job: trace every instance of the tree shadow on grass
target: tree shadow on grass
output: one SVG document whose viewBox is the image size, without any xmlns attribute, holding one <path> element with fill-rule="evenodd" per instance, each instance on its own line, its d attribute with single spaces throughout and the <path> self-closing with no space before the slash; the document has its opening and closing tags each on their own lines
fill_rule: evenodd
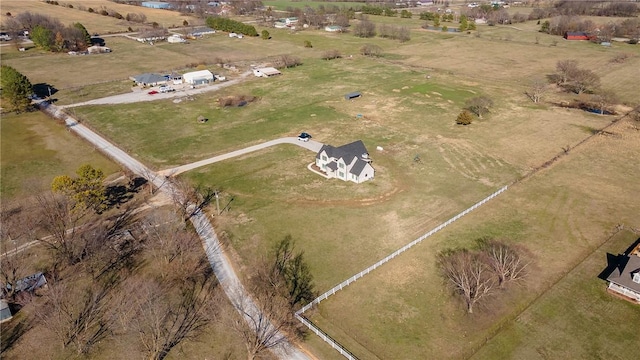
<svg viewBox="0 0 640 360">
<path fill-rule="evenodd" d="M 134 196 L 139 191 L 141 187 L 147 183 L 147 180 L 141 177 L 137 177 L 133 179 L 126 185 L 119 184 L 115 185 L 107 186 L 106 191 L 107 200 L 106 201 L 107 206 L 112 207 L 117 207 L 131 200 Z"/>
<path fill-rule="evenodd" d="M 32 321 L 27 318 L 18 315 L 11 320 L 7 322 L 2 324 L 1 338 L 0 345 L 0 354 L 3 354 L 14 346 L 23 335 L 33 327 Z"/>
</svg>

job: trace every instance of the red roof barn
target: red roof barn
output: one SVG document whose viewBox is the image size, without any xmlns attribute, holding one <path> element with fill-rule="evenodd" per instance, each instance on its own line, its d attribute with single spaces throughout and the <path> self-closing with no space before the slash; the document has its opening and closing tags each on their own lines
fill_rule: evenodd
<svg viewBox="0 0 640 360">
<path fill-rule="evenodd" d="M 590 37 L 588 33 L 584 32 L 566 32 L 564 36 L 565 40 L 590 40 Z"/>
</svg>

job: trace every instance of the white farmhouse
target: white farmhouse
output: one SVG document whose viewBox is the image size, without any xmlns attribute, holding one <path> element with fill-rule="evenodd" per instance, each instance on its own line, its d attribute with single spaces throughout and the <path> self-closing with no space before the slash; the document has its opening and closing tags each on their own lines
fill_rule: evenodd
<svg viewBox="0 0 640 360">
<path fill-rule="evenodd" d="M 316 165 L 331 178 L 337 178 L 346 181 L 351 181 L 357 183 L 361 183 L 374 178 L 375 171 L 371 164 L 371 160 L 366 148 L 361 140 L 338 147 L 334 147 L 330 145 L 324 145 L 317 154 L 316 159 Z"/>
<path fill-rule="evenodd" d="M 615 268 L 607 278 L 608 283 L 608 291 L 621 296 L 624 298 L 636 303 L 640 303 L 640 243 L 637 243 L 633 250 L 628 254 L 622 254 L 617 257 L 617 264 L 615 264 Z"/>
<path fill-rule="evenodd" d="M 214 75 L 208 70 L 200 70 L 202 71 L 197 71 L 185 73 L 182 77 L 185 83 L 189 84 L 194 85 L 206 84 L 214 81 Z"/>
</svg>

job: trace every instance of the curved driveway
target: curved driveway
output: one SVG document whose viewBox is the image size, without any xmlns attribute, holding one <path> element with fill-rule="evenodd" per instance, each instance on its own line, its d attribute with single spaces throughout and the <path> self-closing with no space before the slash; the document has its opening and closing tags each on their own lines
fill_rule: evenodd
<svg viewBox="0 0 640 360">
<path fill-rule="evenodd" d="M 167 176 L 174 176 L 186 171 L 215 163 L 224 160 L 232 158 L 280 144 L 293 144 L 307 149 L 316 153 L 320 150 L 323 144 L 314 140 L 310 140 L 306 142 L 298 140 L 296 137 L 286 137 L 269 141 L 259 144 L 206 159 L 180 166 L 159 171 L 157 174 Z"/>
<path fill-rule="evenodd" d="M 250 298 L 236 274 L 222 247 L 213 227 L 205 213 L 199 210 L 190 219 L 202 241 L 210 264 L 222 288 L 231 302 L 237 307 L 239 303 L 243 305 L 242 312 L 246 321 L 251 325 L 260 310 Z M 44 111 L 65 122 L 68 128 L 92 144 L 106 155 L 135 173 L 146 178 L 163 192 L 169 195 L 179 194 L 178 190 L 161 176 L 157 176 L 153 171 L 131 156 L 62 111 L 57 107 L 46 102 L 40 102 L 39 107 Z M 303 360 L 311 359 L 306 354 L 286 340 L 280 347 L 271 349 L 280 359 Z M 284 334 L 278 332 L 276 337 L 286 338 Z"/>
</svg>

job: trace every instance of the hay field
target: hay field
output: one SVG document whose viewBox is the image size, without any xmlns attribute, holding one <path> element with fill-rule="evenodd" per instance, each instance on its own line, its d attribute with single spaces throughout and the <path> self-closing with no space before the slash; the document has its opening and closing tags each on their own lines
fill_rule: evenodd
<svg viewBox="0 0 640 360">
<path fill-rule="evenodd" d="M 95 13 L 90 13 L 82 8 L 86 9 L 91 8 L 97 11 L 104 8 L 111 9 L 126 17 L 126 13 L 142 13 L 146 15 L 148 23 L 156 22 L 164 27 L 182 26 L 183 21 L 187 20 L 190 24 L 197 24 L 202 22 L 194 17 L 182 15 L 177 12 L 116 3 L 105 0 L 74 0 L 60 1 L 59 3 L 73 6 L 73 8 L 62 6 L 51 5 L 39 0 L 2 0 L 2 13 L 0 17 L 0 25 L 7 19 L 6 13 L 10 12 L 13 16 L 26 11 L 43 14 L 59 19 L 63 24 L 68 25 L 77 22 L 82 23 L 90 33 L 97 33 L 102 34 L 124 32 L 130 27 L 135 30 L 142 25 Z"/>
</svg>

